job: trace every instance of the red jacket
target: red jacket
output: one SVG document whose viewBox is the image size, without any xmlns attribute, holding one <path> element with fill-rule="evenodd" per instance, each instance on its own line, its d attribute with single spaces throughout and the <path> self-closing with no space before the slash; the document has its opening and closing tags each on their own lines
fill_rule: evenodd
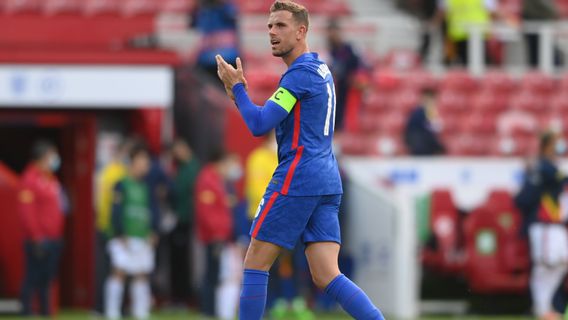
<svg viewBox="0 0 568 320">
<path fill-rule="evenodd" d="M 43 172 L 33 164 L 27 167 L 22 176 L 22 181 L 18 196 L 18 202 L 26 239 L 36 241 L 49 239 L 53 240 L 61 238 L 63 234 L 64 218 L 61 202 L 61 187 L 55 176 L 48 173 Z"/>
<path fill-rule="evenodd" d="M 215 241 L 227 241 L 232 237 L 233 223 L 233 219 L 229 206 L 223 178 L 217 172 L 213 165 L 206 165 L 199 174 L 196 181 L 195 192 L 196 222 L 198 238 L 206 245 Z"/>
</svg>

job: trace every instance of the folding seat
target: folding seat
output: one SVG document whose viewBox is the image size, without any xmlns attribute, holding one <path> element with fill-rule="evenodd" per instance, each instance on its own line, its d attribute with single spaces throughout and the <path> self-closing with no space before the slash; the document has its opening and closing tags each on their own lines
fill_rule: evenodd
<svg viewBox="0 0 568 320">
<path fill-rule="evenodd" d="M 390 104 L 391 108 L 398 110 L 404 115 L 408 115 L 409 112 L 419 106 L 421 102 L 418 94 L 415 90 L 401 90 L 394 93 L 393 94 L 390 100 Z"/>
<path fill-rule="evenodd" d="M 549 76 L 537 71 L 525 73 L 521 81 L 521 86 L 523 90 L 527 90 L 534 94 L 541 95 L 550 94 L 554 92 L 557 87 L 557 84 L 555 80 Z"/>
<path fill-rule="evenodd" d="M 494 134 L 496 131 L 496 117 L 492 114 L 478 113 L 477 114 L 475 110 L 474 113 L 466 119 L 465 118 L 465 123 L 462 124 L 464 129 L 472 135 L 485 134 Z"/>
<path fill-rule="evenodd" d="M 395 73 L 387 71 L 375 71 L 372 76 L 373 87 L 380 93 L 389 92 L 395 91 L 401 88 L 401 81 L 400 76 Z"/>
<path fill-rule="evenodd" d="M 420 58 L 416 52 L 417 51 L 406 49 L 393 49 L 387 53 L 380 63 L 381 67 L 391 70 L 402 71 L 414 70 L 420 67 L 421 63 Z"/>
<path fill-rule="evenodd" d="M 160 9 L 158 1 L 152 0 L 122 0 L 121 3 L 121 10 L 122 14 L 126 16 L 130 16 L 150 14 L 156 14 Z"/>
<path fill-rule="evenodd" d="M 473 293 L 482 294 L 515 293 L 514 294 L 525 293 L 528 288 L 528 272 L 512 272 L 509 266 L 503 264 L 503 247 L 506 243 L 507 238 L 503 231 L 499 220 L 503 219 L 491 209 L 484 205 L 470 213 L 466 218 L 464 222 L 464 227 L 465 245 L 467 256 L 465 271 L 469 287 Z"/>
<path fill-rule="evenodd" d="M 402 75 L 401 73 L 402 79 L 401 79 L 403 87 L 420 92 L 421 89 L 428 88 L 435 89 L 439 86 L 439 82 L 437 78 L 430 72 L 422 69 L 418 69 L 405 72 Z"/>
<path fill-rule="evenodd" d="M 383 93 L 374 91 L 375 92 L 369 92 L 363 99 L 363 108 L 371 112 L 379 113 L 389 109 L 390 103 L 391 95 L 387 93 Z"/>
<path fill-rule="evenodd" d="M 83 10 L 88 15 L 105 15 L 107 14 L 116 15 L 120 14 L 120 2 L 113 0 L 85 0 Z"/>
<path fill-rule="evenodd" d="M 471 97 L 471 109 L 475 112 L 494 115 L 502 111 L 507 109 L 509 102 L 509 98 L 508 94 L 504 93 L 490 91 L 484 88 L 483 90 L 476 94 Z"/>
<path fill-rule="evenodd" d="M 551 97 L 549 105 L 550 105 L 550 110 L 554 112 L 560 113 L 560 114 L 568 112 L 568 91 L 563 91 Z"/>
<path fill-rule="evenodd" d="M 173 12 L 177 13 L 186 14 L 192 10 L 196 4 L 197 0 L 160 0 L 156 2 L 158 2 L 159 6 L 159 10 L 163 12 Z"/>
<path fill-rule="evenodd" d="M 445 75 L 442 80 L 442 89 L 463 93 L 472 93 L 477 87 L 478 83 L 467 71 L 463 70 L 452 70 Z"/>
<path fill-rule="evenodd" d="M 450 274 L 461 273 L 464 261 L 459 241 L 461 230 L 457 208 L 448 189 L 436 189 L 431 193 L 430 212 L 430 227 L 435 246 L 424 248 L 422 252 L 422 261 L 426 267 L 443 273 Z"/>
<path fill-rule="evenodd" d="M 377 133 L 380 131 L 383 119 L 380 117 L 376 115 L 372 114 L 366 114 L 362 116 L 361 116 L 359 120 L 359 131 L 362 132 L 371 134 L 373 133 Z"/>
<path fill-rule="evenodd" d="M 398 136 L 402 136 L 404 127 L 408 118 L 398 110 L 391 110 L 391 111 L 383 115 L 379 118 L 380 124 L 381 132 L 388 135 Z"/>
<path fill-rule="evenodd" d="M 45 13 L 49 15 L 66 14 L 77 14 L 81 12 L 83 1 L 79 0 L 46 0 L 43 5 L 43 9 Z"/>
<path fill-rule="evenodd" d="M 535 114 L 547 111 L 548 109 L 548 96 L 541 95 L 537 95 L 530 91 L 524 90 L 518 94 L 513 96 L 510 101 L 510 105 L 512 109 L 518 110 Z"/>
<path fill-rule="evenodd" d="M 9 13 L 35 12 L 39 12 L 42 8 L 43 0 L 4 0 L 0 4 L 4 12 Z"/>
<path fill-rule="evenodd" d="M 437 107 L 441 115 L 450 113 L 454 114 L 457 113 L 461 113 L 470 111 L 469 103 L 469 99 L 468 95 L 455 91 L 451 90 L 444 90 L 437 96 Z"/>
<path fill-rule="evenodd" d="M 522 218 L 516 206 L 510 193 L 506 190 L 492 190 L 486 203 L 487 209 L 495 214 L 500 233 L 500 246 L 502 249 L 500 252 L 500 262 L 503 270 L 509 272 L 529 271 L 530 264 L 527 239 L 521 237 Z"/>
<path fill-rule="evenodd" d="M 483 77 L 481 84 L 483 90 L 495 93 L 503 93 L 508 94 L 516 88 L 517 84 L 506 72 L 502 71 L 493 70 L 486 73 Z"/>
</svg>

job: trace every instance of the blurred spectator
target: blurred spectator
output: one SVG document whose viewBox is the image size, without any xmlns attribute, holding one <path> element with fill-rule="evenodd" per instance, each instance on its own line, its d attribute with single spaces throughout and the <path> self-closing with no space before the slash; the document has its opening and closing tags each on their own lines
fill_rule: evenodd
<svg viewBox="0 0 568 320">
<path fill-rule="evenodd" d="M 215 59 L 215 55 L 220 54 L 229 63 L 235 64 L 236 59 L 239 55 L 238 35 L 237 24 L 238 13 L 237 8 L 230 0 L 201 0 L 198 7 L 193 15 L 192 24 L 197 30 L 201 32 L 201 41 L 197 59 L 197 66 L 205 71 L 216 79 L 217 77 L 217 64 Z"/>
<path fill-rule="evenodd" d="M 221 254 L 224 247 L 232 237 L 233 229 L 233 220 L 229 204 L 228 194 L 225 186 L 225 182 L 231 170 L 231 161 L 229 156 L 222 151 L 214 151 L 211 156 L 210 161 L 201 171 L 197 178 L 195 190 L 196 227 L 198 238 L 205 247 L 206 257 L 205 276 L 202 283 L 202 290 L 201 311 L 208 316 L 215 316 L 216 294 L 219 284 Z"/>
<path fill-rule="evenodd" d="M 410 113 L 404 132 L 404 140 L 409 153 L 416 156 L 420 156 L 437 155 L 445 153 L 445 148 L 438 137 L 440 126 L 436 104 L 436 91 L 429 89 L 422 90 L 421 104 L 415 110 Z"/>
<path fill-rule="evenodd" d="M 332 60 L 330 66 L 335 82 L 336 91 L 335 96 L 336 100 L 335 121 L 335 129 L 342 130 L 346 111 L 349 92 L 355 83 L 355 77 L 361 65 L 360 59 L 355 52 L 351 44 L 345 42 L 341 34 L 341 29 L 338 20 L 330 20 L 327 29 L 327 42 Z"/>
<path fill-rule="evenodd" d="M 108 275 L 110 267 L 108 257 L 106 250 L 108 238 L 111 232 L 111 221 L 112 199 L 113 189 L 117 182 L 121 180 L 126 174 L 126 164 L 128 161 L 128 153 L 132 143 L 128 139 L 116 144 L 111 156 L 110 162 L 103 167 L 97 177 L 97 217 L 96 222 L 97 232 L 96 269 L 96 297 L 95 310 L 100 313 L 104 313 L 103 292 L 104 282 Z"/>
<path fill-rule="evenodd" d="M 468 50 L 469 28 L 474 27 L 480 27 L 485 33 L 493 18 L 497 17 L 497 4 L 496 0 L 474 0 L 470 1 L 456 0 L 439 0 L 438 5 L 438 12 L 434 23 L 440 25 L 445 16 L 447 23 L 447 37 L 452 42 L 455 55 L 453 62 L 458 65 L 465 66 L 469 64 Z M 486 40 L 485 51 L 486 60 L 489 60 Z"/>
<path fill-rule="evenodd" d="M 552 22 L 560 17 L 554 0 L 523 0 L 522 5 L 522 17 L 525 22 Z M 525 37 L 528 63 L 530 67 L 534 68 L 538 67 L 540 58 L 539 55 L 540 35 L 536 33 L 526 33 Z M 556 45 L 554 48 L 554 61 L 557 66 L 562 65 L 562 54 Z"/>
<path fill-rule="evenodd" d="M 233 221 L 232 241 L 223 246 L 220 259 L 219 283 L 216 292 L 216 316 L 224 320 L 230 320 L 234 319 L 237 313 L 242 274 L 243 270 L 242 263 L 247 248 L 249 243 L 248 234 L 250 227 L 248 223 L 246 202 L 239 197 L 236 183 L 242 179 L 243 173 L 240 157 L 235 154 L 231 154 L 227 160 L 228 164 L 227 173 L 225 177 L 225 184 L 227 192 L 229 207 L 232 211 Z M 244 225 L 248 226 L 245 231 Z"/>
<path fill-rule="evenodd" d="M 527 195 L 530 199 L 517 199 L 517 203 L 522 200 L 536 199 L 537 206 L 526 205 L 524 209 L 533 209 L 532 213 L 524 211 L 526 219 L 532 222 L 529 227 L 529 234 L 532 263 L 531 277 L 530 282 L 534 313 L 540 319 L 561 319 L 560 313 L 554 310 L 553 303 L 554 293 L 561 283 L 568 270 L 568 233 L 565 225 L 567 216 L 560 205 L 560 198 L 567 180 L 556 164 L 557 150 L 559 143 L 558 134 L 551 132 L 545 132 L 540 139 L 540 154 L 533 173 L 535 175 L 533 180 L 537 188 L 531 188 L 535 194 Z"/>
<path fill-rule="evenodd" d="M 151 301 L 151 291 L 148 277 L 154 268 L 154 249 L 157 243 L 157 234 L 158 226 L 157 215 L 151 213 L 150 196 L 149 187 L 144 179 L 150 169 L 151 163 L 149 151 L 142 145 L 134 145 L 130 151 L 128 174 L 114 186 L 112 217 L 112 237 L 108 245 L 112 269 L 112 274 L 107 281 L 105 291 L 105 313 L 108 319 L 120 319 L 125 277 L 132 276 L 133 280 L 130 286 L 130 298 L 132 309 L 132 316 L 137 319 L 147 319 L 150 313 Z"/>
<path fill-rule="evenodd" d="M 246 178 L 245 185 L 248 204 L 248 217 L 251 222 L 255 218 L 258 206 L 263 196 L 275 170 L 278 164 L 277 145 L 276 139 L 274 131 L 272 131 L 266 135 L 262 144 L 251 152 L 251 153 L 248 157 L 246 165 Z"/>
<path fill-rule="evenodd" d="M 433 22 L 436 17 L 436 13 L 438 10 L 438 0 L 423 0 L 419 2 L 419 7 L 417 11 L 418 17 L 423 25 L 422 30 L 421 41 L 419 49 L 419 53 L 422 61 L 424 62 L 428 57 L 432 40 L 432 29 Z"/>
<path fill-rule="evenodd" d="M 54 173 L 59 169 L 61 162 L 55 145 L 47 141 L 39 141 L 32 147 L 32 161 L 23 173 L 21 188 L 19 192 L 19 209 L 24 229 L 25 274 L 22 286 L 21 298 L 24 315 L 28 316 L 32 315 L 32 302 L 35 294 L 39 294 L 40 310 L 41 316 L 52 316 L 50 287 L 56 277 L 63 243 L 62 242 L 64 226 L 64 214 L 61 201 L 62 188 Z"/>
<path fill-rule="evenodd" d="M 190 284 L 191 266 L 190 260 L 191 238 L 191 234 L 194 225 L 195 207 L 194 203 L 195 193 L 195 184 L 200 168 L 199 160 L 195 157 L 187 142 L 181 139 L 174 140 L 171 150 L 177 169 L 174 180 L 174 211 L 177 218 L 177 222 L 175 227 L 170 236 L 171 260 L 170 258 L 172 294 L 174 301 L 186 303 L 191 294 Z"/>
</svg>

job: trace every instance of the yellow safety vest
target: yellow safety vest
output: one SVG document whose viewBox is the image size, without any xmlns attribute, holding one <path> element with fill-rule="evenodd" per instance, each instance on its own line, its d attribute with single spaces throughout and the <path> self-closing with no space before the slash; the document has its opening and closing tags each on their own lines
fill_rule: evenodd
<svg viewBox="0 0 568 320">
<path fill-rule="evenodd" d="M 450 39 L 454 41 L 462 41 L 468 39 L 469 34 L 468 29 L 471 26 L 480 26 L 485 29 L 487 28 L 490 22 L 490 18 L 489 13 L 484 4 L 484 0 L 447 0 L 447 4 L 448 34 Z"/>
</svg>

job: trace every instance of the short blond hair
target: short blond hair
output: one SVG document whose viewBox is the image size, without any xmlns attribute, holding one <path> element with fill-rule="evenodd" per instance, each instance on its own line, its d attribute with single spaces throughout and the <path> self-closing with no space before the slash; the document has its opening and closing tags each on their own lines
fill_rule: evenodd
<svg viewBox="0 0 568 320">
<path fill-rule="evenodd" d="M 270 9 L 270 13 L 281 11 L 286 11 L 291 12 L 293 17 L 298 23 L 303 24 L 308 28 L 309 26 L 309 13 L 307 9 L 302 5 L 292 1 L 280 0 L 276 0 L 272 5 Z"/>
</svg>

